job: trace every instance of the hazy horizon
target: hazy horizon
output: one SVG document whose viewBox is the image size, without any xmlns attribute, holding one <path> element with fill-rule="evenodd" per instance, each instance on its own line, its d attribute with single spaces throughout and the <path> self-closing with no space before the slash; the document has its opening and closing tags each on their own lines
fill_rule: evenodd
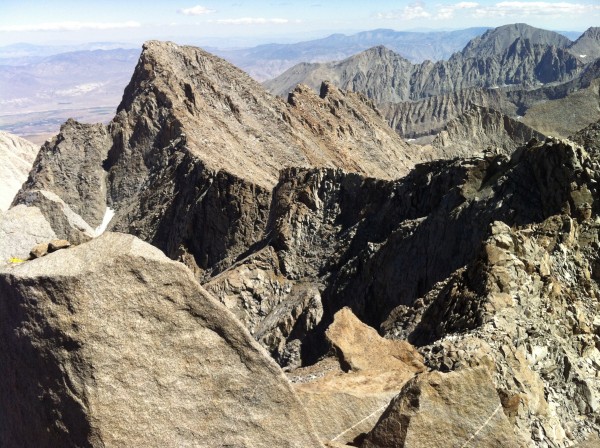
<svg viewBox="0 0 600 448">
<path fill-rule="evenodd" d="M 0 6 L 3 21 L 0 25 L 0 46 L 21 43 L 40 45 L 74 45 L 92 42 L 118 42 L 135 46 L 144 41 L 154 39 L 221 47 L 246 47 L 273 42 L 288 43 L 321 38 L 337 33 L 348 34 L 377 29 L 392 29 L 398 31 L 430 31 L 460 29 L 475 27 L 495 27 L 509 23 L 522 22 L 540 28 L 569 32 L 581 32 L 600 23 L 600 6 L 596 0 L 587 0 L 575 2 L 541 1 L 482 1 L 394 2 L 375 0 L 368 3 L 336 0 L 327 2 L 271 1 L 235 1 L 228 3 L 214 1 L 192 2 L 154 2 L 151 7 L 139 0 L 124 2 L 109 0 L 101 2 L 80 2 L 72 0 L 41 1 L 37 0 L 5 0 Z"/>
</svg>

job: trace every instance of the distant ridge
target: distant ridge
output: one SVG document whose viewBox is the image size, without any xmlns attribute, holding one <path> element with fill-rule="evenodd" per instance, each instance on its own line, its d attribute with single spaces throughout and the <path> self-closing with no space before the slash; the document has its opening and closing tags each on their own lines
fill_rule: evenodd
<svg viewBox="0 0 600 448">
<path fill-rule="evenodd" d="M 465 112 L 465 106 L 477 96 L 475 104 L 496 109 L 514 118 L 521 115 L 536 102 L 564 97 L 580 84 L 585 89 L 591 80 L 574 81 L 580 76 L 587 76 L 585 72 L 593 60 L 576 53 L 588 48 L 591 56 L 600 46 L 597 29 L 591 28 L 575 42 L 556 32 L 539 29 L 525 24 L 514 24 L 499 27 L 474 38 L 459 52 L 454 53 L 448 60 L 413 64 L 388 48 L 377 46 L 339 62 L 300 64 L 264 84 L 272 94 L 285 96 L 287 91 L 299 82 L 316 88 L 321 80 L 326 79 L 344 89 L 361 92 L 376 102 L 393 128 L 407 139 L 430 135 L 440 131 L 448 121 Z M 528 94 L 540 89 L 545 89 L 538 94 Z"/>
</svg>

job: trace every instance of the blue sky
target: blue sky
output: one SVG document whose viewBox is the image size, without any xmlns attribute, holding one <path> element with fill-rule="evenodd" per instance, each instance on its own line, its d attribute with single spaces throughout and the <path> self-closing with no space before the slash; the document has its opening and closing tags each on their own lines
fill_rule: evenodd
<svg viewBox="0 0 600 448">
<path fill-rule="evenodd" d="M 21 42 L 58 44 L 63 43 L 71 44 L 98 41 L 121 41 L 136 44 L 148 39 L 168 39 L 183 43 L 226 46 L 246 46 L 273 41 L 293 41 L 324 36 L 336 32 L 348 33 L 377 28 L 389 28 L 398 30 L 431 29 L 456 29 L 477 26 L 497 26 L 508 23 L 523 22 L 542 28 L 567 31 L 582 31 L 591 26 L 600 26 L 600 0 L 544 1 L 492 1 L 488 0 L 446 1 L 386 1 L 376 0 L 364 1 L 318 0 L 296 1 L 246 1 L 242 0 L 224 1 L 203 0 L 197 1 L 109 0 L 100 1 L 69 0 L 0 0 L 0 45 Z"/>
</svg>

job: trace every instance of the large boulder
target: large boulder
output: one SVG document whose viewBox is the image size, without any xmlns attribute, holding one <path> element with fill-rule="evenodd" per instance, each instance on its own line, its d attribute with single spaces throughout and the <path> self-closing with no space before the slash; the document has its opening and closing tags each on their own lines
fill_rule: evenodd
<svg viewBox="0 0 600 448">
<path fill-rule="evenodd" d="M 338 365 L 334 365 L 326 359 L 313 366 L 295 370 L 292 375 L 295 389 L 308 412 L 317 432 L 323 441 L 342 443 L 351 443 L 370 431 L 391 400 L 413 376 L 425 369 L 421 356 L 408 342 L 385 339 L 378 335 L 376 330 L 362 323 L 349 308 L 344 308 L 336 313 L 334 321 L 329 327 L 326 333 L 328 340 L 336 354 Z"/>
<path fill-rule="evenodd" d="M 383 371 L 398 370 L 422 371 L 424 367 L 422 363 L 422 358 L 415 348 L 405 341 L 385 339 L 380 336 L 376 330 L 364 324 L 355 316 L 350 308 L 346 307 L 336 313 L 333 324 L 329 327 L 326 333 L 327 338 L 338 354 L 344 370 L 363 371 L 373 371 L 379 370 Z"/>
<path fill-rule="evenodd" d="M 174 446 L 305 447 L 322 446 L 312 429 L 307 415 L 279 368 L 230 313 L 202 288 L 182 264 L 171 261 L 159 250 L 129 235 L 106 233 L 100 237 L 71 249 L 6 268 L 0 274 L 0 404 L 0 446 L 39 447 L 76 446 L 98 447 L 121 446 Z"/>
<path fill-rule="evenodd" d="M 79 244 L 87 241 L 95 236 L 95 232 L 83 218 L 72 210 L 57 194 L 44 190 L 32 190 L 26 191 L 21 194 L 23 204 L 39 208 L 59 238 L 66 239 L 75 244 Z"/>
<path fill-rule="evenodd" d="M 4 264 L 17 262 L 27 259 L 30 251 L 35 245 L 49 241 L 56 238 L 56 234 L 40 210 L 36 207 L 28 207 L 24 205 L 19 205 L 4 212 L 0 213 L 0 267 Z"/>
<path fill-rule="evenodd" d="M 445 374 L 438 372 L 425 373 L 408 382 L 401 392 L 390 404 L 373 430 L 369 433 L 361 447 L 365 448 L 409 448 L 452 447 L 469 447 L 508 448 L 526 446 L 519 443 L 509 422 L 487 369 L 484 366 Z"/>
</svg>

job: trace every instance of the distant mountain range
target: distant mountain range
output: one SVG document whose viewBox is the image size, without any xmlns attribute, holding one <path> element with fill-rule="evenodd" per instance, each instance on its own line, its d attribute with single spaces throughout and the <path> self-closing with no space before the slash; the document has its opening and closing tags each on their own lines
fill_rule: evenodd
<svg viewBox="0 0 600 448">
<path fill-rule="evenodd" d="M 488 28 L 481 27 L 455 31 L 408 32 L 380 29 L 362 32 L 352 35 L 334 34 L 325 38 L 292 44 L 275 44 L 263 45 L 248 49 L 230 50 L 211 49 L 211 51 L 248 72 L 251 76 L 260 81 L 273 78 L 294 65 L 303 62 L 320 62 L 340 60 L 375 46 L 383 45 L 412 62 L 417 63 L 427 60 L 435 61 L 447 58 L 455 52 L 461 49 L 472 39 L 484 33 Z"/>
<path fill-rule="evenodd" d="M 325 78 L 340 84 L 330 71 L 312 70 L 316 67 L 343 67 L 348 81 L 346 88 L 362 91 L 379 102 L 402 101 L 405 97 L 412 100 L 440 93 L 436 80 L 424 82 L 423 73 L 417 73 L 416 85 L 409 94 L 399 94 L 400 90 L 408 91 L 407 84 L 391 72 L 419 67 L 437 70 L 451 68 L 448 79 L 462 79 L 446 82 L 445 91 L 472 85 L 493 87 L 493 83 L 478 75 L 479 67 L 473 64 L 467 80 L 462 75 L 461 60 L 452 55 L 469 45 L 464 51 L 471 51 L 476 42 L 479 53 L 495 51 L 512 41 L 511 34 L 494 33 L 486 28 L 470 28 L 457 31 L 403 32 L 382 29 L 362 32 L 352 35 L 335 34 L 325 38 L 292 44 L 272 44 L 243 49 L 209 49 L 214 53 L 243 69 L 257 80 L 263 80 L 280 74 L 294 65 L 303 62 L 268 85 L 274 93 L 285 94 L 295 86 L 295 82 L 305 82 L 317 88 Z M 141 50 L 128 48 L 131 44 L 98 42 L 73 47 L 20 44 L 0 47 L 0 128 L 41 142 L 58 131 L 60 124 L 70 117 L 90 122 L 108 121 L 121 98 Z M 565 53 L 564 48 L 572 42 L 563 34 L 539 30 L 528 37 L 536 44 L 548 43 L 562 52 L 559 61 L 569 59 L 566 66 L 557 68 L 567 78 L 579 71 L 581 67 L 598 56 L 598 47 L 594 45 L 594 39 L 580 39 L 570 47 L 572 51 Z M 496 72 L 496 83 L 503 84 L 504 64 L 518 67 L 515 61 L 501 61 L 490 69 Z M 530 72 L 513 75 L 513 82 L 537 81 L 537 74 Z M 551 52 L 542 54 L 539 46 L 534 49 L 534 57 L 544 57 L 549 61 L 555 61 L 555 55 Z M 311 61 L 326 61 L 341 60 L 365 50 L 363 54 L 335 64 L 310 64 Z M 379 71 L 367 71 L 373 58 L 378 59 Z M 379 80 L 386 70 L 390 78 L 385 84 Z M 480 41 L 485 31 L 490 33 L 484 44 Z M 312 72 L 312 80 L 304 79 L 304 72 Z M 363 73 L 369 72 L 372 79 L 364 79 Z M 405 83 L 401 90 L 397 88 L 397 83 Z M 538 66 L 539 71 L 546 71 L 542 66 Z M 300 71 L 299 76 L 289 76 Z"/>
<path fill-rule="evenodd" d="M 483 35 L 475 37 L 459 52 L 454 53 L 449 59 L 435 62 L 427 61 L 415 64 L 384 46 L 375 47 L 338 62 L 298 64 L 277 77 L 264 83 L 265 87 L 274 94 L 284 96 L 296 85 L 305 84 L 317 90 L 322 80 L 327 80 L 341 88 L 363 93 L 378 104 L 391 125 L 403 136 L 414 138 L 439 132 L 449 120 L 463 113 L 471 103 L 494 108 L 514 116 L 524 113 L 535 102 L 532 95 L 516 95 L 513 91 L 529 91 L 554 86 L 571 81 L 582 75 L 600 54 L 599 28 L 590 28 L 574 42 L 559 33 L 536 28 L 523 24 L 513 24 L 486 31 Z M 554 93 L 542 93 L 538 101 L 560 98 L 574 90 L 554 88 Z M 582 81 L 577 88 L 587 88 L 590 83 Z M 509 99 L 506 92 L 512 92 Z"/>
<path fill-rule="evenodd" d="M 0 128 L 30 138 L 39 143 L 57 132 L 61 123 L 71 117 L 88 122 L 105 122 L 109 120 L 119 102 L 140 54 L 140 48 L 131 49 L 131 44 L 98 42 L 74 46 L 42 46 L 23 43 L 0 47 Z M 243 69 L 257 80 L 263 80 L 276 76 L 300 61 L 327 61 L 344 58 L 376 45 L 386 45 L 413 61 L 443 58 L 460 49 L 472 38 L 483 33 L 487 28 L 473 28 L 465 30 L 444 32 L 399 32 L 391 30 L 374 30 L 351 35 L 334 34 L 326 38 L 292 44 L 273 44 L 241 49 L 209 49 L 214 53 Z"/>
</svg>

